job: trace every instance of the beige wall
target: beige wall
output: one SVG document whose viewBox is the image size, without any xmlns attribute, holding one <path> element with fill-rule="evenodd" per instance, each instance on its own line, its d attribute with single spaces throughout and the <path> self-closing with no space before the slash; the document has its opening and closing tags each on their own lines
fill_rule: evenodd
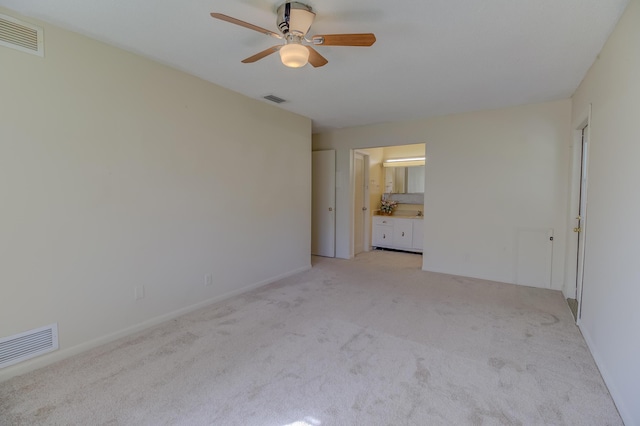
<svg viewBox="0 0 640 426">
<path fill-rule="evenodd" d="M 310 210 L 311 120 L 245 97 L 154 62 L 49 25 L 44 25 L 46 57 L 42 58 L 0 47 L 0 262 L 0 338 L 55 322 L 59 324 L 61 349 L 55 353 L 0 371 L 0 380 L 192 308 L 306 268 L 310 266 Z M 145 285 L 145 299 L 134 301 L 134 286 Z M 213 286 L 204 286 L 204 275 L 213 274 Z"/>
<path fill-rule="evenodd" d="M 588 195 L 582 316 L 579 324 L 626 425 L 640 425 L 640 317 L 638 305 L 640 298 L 640 275 L 638 267 L 638 254 L 640 250 L 639 228 L 635 221 L 640 215 L 640 200 L 638 196 L 640 145 L 640 0 L 631 0 L 625 13 L 575 94 L 573 100 L 573 124 L 577 128 L 591 105 L 591 121 L 588 178 Z"/>
<path fill-rule="evenodd" d="M 477 112 L 401 123 L 385 124 L 346 129 L 314 135 L 312 149 L 337 149 L 336 256 L 348 259 L 352 250 L 352 235 L 349 226 L 352 179 L 350 172 L 350 150 L 358 148 L 425 143 L 427 155 L 425 197 L 425 232 L 423 269 L 515 283 L 516 254 L 516 233 L 519 228 L 554 228 L 552 289 L 561 289 L 563 285 L 567 210 L 567 201 L 571 100 L 553 102 L 491 111 Z"/>
</svg>

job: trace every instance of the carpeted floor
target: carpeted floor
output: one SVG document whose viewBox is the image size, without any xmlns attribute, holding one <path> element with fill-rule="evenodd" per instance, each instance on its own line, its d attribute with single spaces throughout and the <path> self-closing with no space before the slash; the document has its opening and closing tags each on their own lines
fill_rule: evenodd
<svg viewBox="0 0 640 426">
<path fill-rule="evenodd" d="M 198 311 L 4 383 L 0 383 L 0 425 L 76 424 L 147 425 L 470 425 L 619 425 L 623 424 L 561 293 L 420 271 L 420 255 L 389 252 L 369 252 L 349 261 L 314 257 L 312 270 Z"/>
</svg>

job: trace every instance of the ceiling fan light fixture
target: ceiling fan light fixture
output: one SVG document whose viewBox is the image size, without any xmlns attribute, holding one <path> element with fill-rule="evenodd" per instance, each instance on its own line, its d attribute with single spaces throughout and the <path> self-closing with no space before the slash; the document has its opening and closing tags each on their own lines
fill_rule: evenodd
<svg viewBox="0 0 640 426">
<path fill-rule="evenodd" d="M 309 51 L 306 47 L 301 44 L 295 43 L 290 43 L 282 47 L 279 51 L 282 63 L 287 67 L 296 68 L 302 67 L 308 63 L 309 55 Z"/>
</svg>

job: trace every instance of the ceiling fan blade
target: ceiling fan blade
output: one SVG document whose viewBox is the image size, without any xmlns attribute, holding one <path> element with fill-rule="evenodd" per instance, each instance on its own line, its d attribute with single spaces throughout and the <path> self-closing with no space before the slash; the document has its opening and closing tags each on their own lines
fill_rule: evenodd
<svg viewBox="0 0 640 426">
<path fill-rule="evenodd" d="M 258 53 L 241 61 L 243 63 L 252 63 L 257 61 L 265 57 L 278 51 L 279 51 L 282 46 L 280 45 L 276 45 L 278 46 L 273 46 Z"/>
<path fill-rule="evenodd" d="M 263 28 L 240 20 L 223 14 L 217 13 L 211 13 L 210 15 L 214 18 L 221 20 L 241 26 L 261 33 L 267 35 L 271 36 L 275 38 L 282 39 L 281 35 L 269 30 Z"/>
<path fill-rule="evenodd" d="M 341 46 L 370 46 L 374 44 L 376 40 L 374 33 L 363 33 L 361 34 L 342 34 L 320 35 L 316 35 L 311 38 L 314 45 Z"/>
<path fill-rule="evenodd" d="M 314 67 L 320 67 L 326 65 L 328 62 L 328 60 L 318 53 L 314 48 L 310 46 L 306 46 L 309 51 L 309 63 Z"/>
</svg>

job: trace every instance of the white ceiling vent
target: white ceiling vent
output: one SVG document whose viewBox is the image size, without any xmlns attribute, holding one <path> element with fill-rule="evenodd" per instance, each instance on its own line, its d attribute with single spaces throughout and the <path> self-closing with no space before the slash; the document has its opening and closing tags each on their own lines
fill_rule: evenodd
<svg viewBox="0 0 640 426">
<path fill-rule="evenodd" d="M 58 323 L 0 339 L 0 369 L 52 351 L 58 349 Z"/>
<path fill-rule="evenodd" d="M 6 15 L 0 14 L 0 45 L 43 57 L 44 56 L 43 31 L 41 27 L 30 24 Z"/>
<path fill-rule="evenodd" d="M 270 101 L 278 104 L 286 102 L 286 100 L 274 95 L 270 94 L 271 95 L 264 96 L 263 98 Z"/>
</svg>

